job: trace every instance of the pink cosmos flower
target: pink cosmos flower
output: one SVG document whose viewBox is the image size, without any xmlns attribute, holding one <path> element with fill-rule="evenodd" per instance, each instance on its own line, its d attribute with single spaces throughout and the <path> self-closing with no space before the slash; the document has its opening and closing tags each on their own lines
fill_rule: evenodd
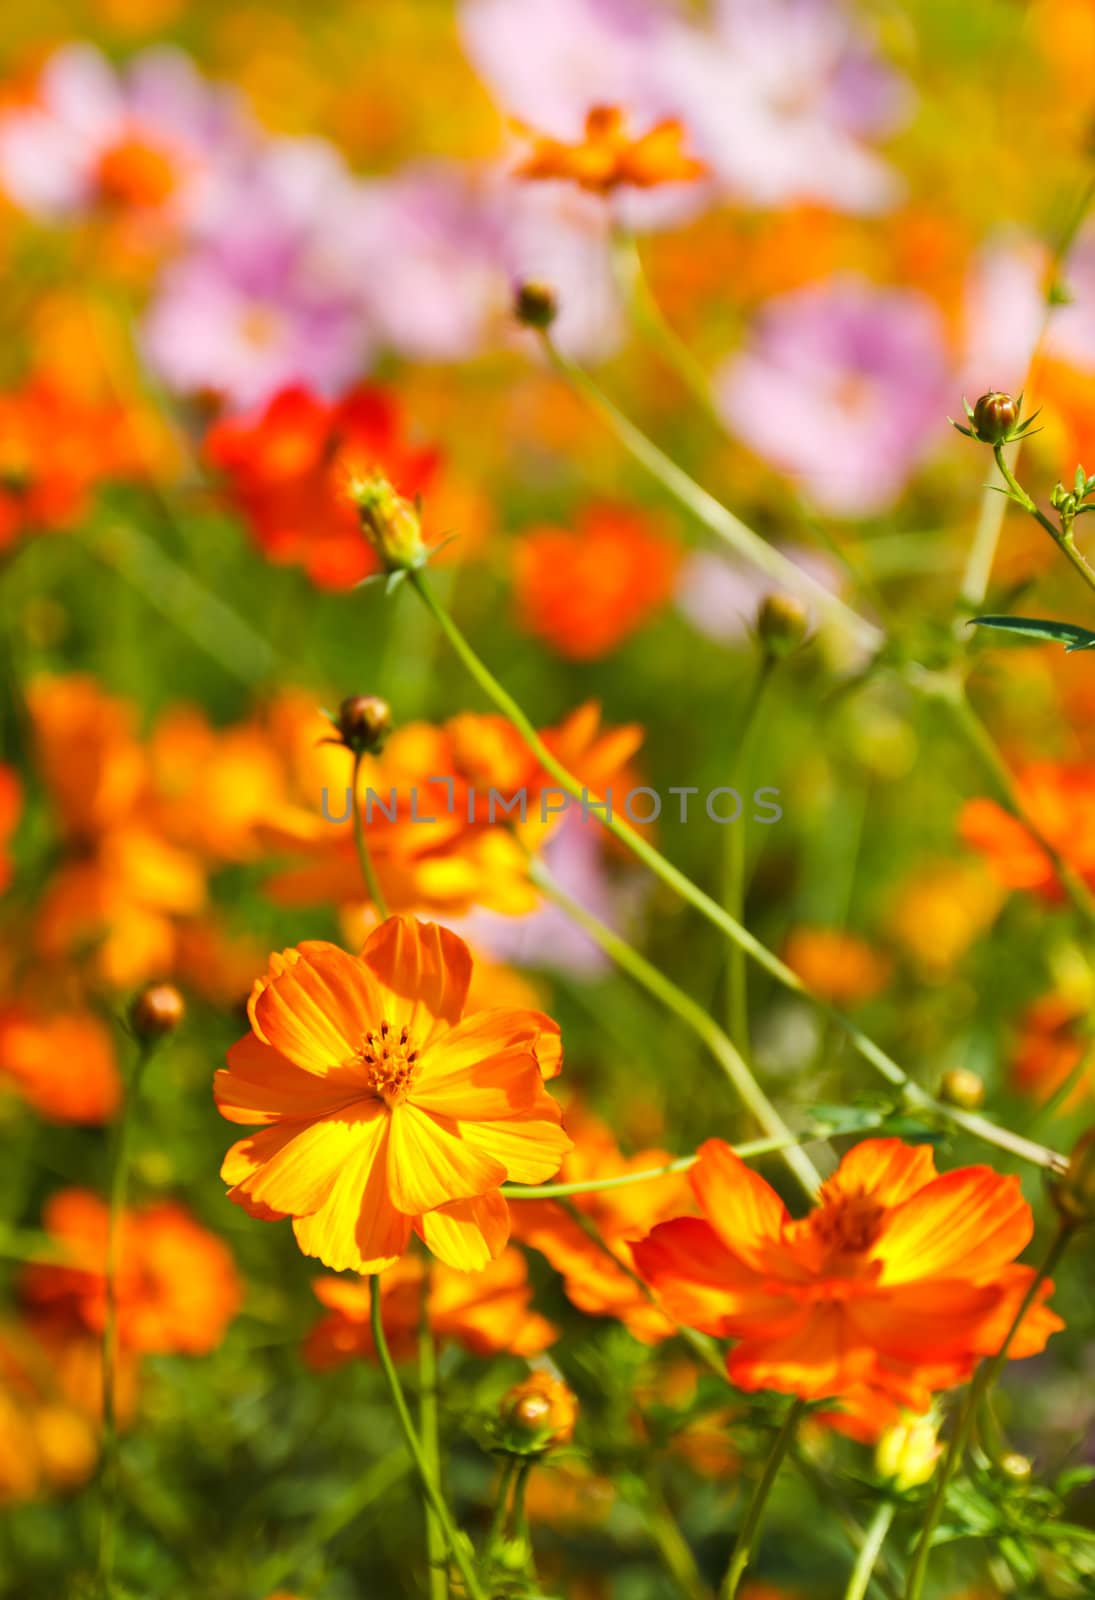
<svg viewBox="0 0 1095 1600">
<path fill-rule="evenodd" d="M 169 216 L 179 227 L 194 225 L 212 200 L 222 176 L 256 136 L 235 93 L 206 83 L 185 53 L 167 46 L 149 49 L 118 70 L 92 44 L 76 43 L 59 48 L 45 63 L 30 102 L 9 106 L 0 113 L 0 184 L 17 205 L 42 219 L 59 220 L 107 207 Z"/>
<path fill-rule="evenodd" d="M 743 350 L 729 360 L 716 377 L 717 398 L 726 423 L 738 437 L 779 470 L 796 479 L 817 509 L 840 516 L 868 516 L 890 507 L 921 460 L 947 432 L 946 413 L 954 404 L 942 319 L 933 303 L 916 290 L 880 288 L 853 277 L 842 277 L 776 297 L 762 308 Z"/>
</svg>

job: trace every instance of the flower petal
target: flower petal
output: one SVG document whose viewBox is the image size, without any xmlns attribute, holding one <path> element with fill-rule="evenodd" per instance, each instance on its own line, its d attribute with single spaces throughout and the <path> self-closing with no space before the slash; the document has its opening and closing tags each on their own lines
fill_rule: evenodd
<svg viewBox="0 0 1095 1600">
<path fill-rule="evenodd" d="M 549 1181 L 557 1172 L 564 1158 L 573 1147 L 572 1141 L 560 1125 L 558 1107 L 544 1094 L 535 1105 L 508 1117 L 488 1120 L 460 1120 L 460 1131 L 466 1143 L 496 1161 L 503 1169 L 509 1181 L 532 1184 Z"/>
<path fill-rule="evenodd" d="M 321 1076 L 305 1071 L 250 1032 L 228 1050 L 228 1070 L 219 1070 L 214 1077 L 214 1095 L 219 1112 L 228 1120 L 243 1124 L 276 1123 L 287 1119 L 302 1120 L 319 1118 L 343 1108 L 362 1097 L 361 1073 L 356 1069 L 335 1068 Z"/>
<path fill-rule="evenodd" d="M 770 1256 L 770 1246 L 779 1240 L 782 1228 L 790 1219 L 786 1208 L 774 1190 L 723 1141 L 711 1138 L 699 1148 L 697 1164 L 690 1171 L 690 1182 L 707 1218 L 727 1249 L 741 1260 L 759 1269 L 765 1265 Z"/>
<path fill-rule="evenodd" d="M 406 1024 L 422 1049 L 439 1023 L 455 1026 L 462 1013 L 472 975 L 472 956 L 464 941 L 444 927 L 397 915 L 389 918 L 372 933 L 361 953 L 361 959 L 385 991 L 385 1016 L 398 1028 Z"/>
<path fill-rule="evenodd" d="M 654 1289 L 660 1303 L 676 1322 L 720 1336 L 725 1333 L 729 1321 L 753 1311 L 767 1316 L 786 1314 L 786 1303 L 766 1295 L 761 1278 L 729 1252 L 713 1226 L 704 1219 L 685 1217 L 657 1225 L 645 1239 L 629 1246 L 637 1271 Z"/>
<path fill-rule="evenodd" d="M 1001 1267 L 1013 1261 L 1031 1239 L 1034 1219 L 1016 1177 L 997 1174 L 992 1168 L 981 1166 L 956 1169 L 932 1181 L 889 1215 L 872 1254 L 883 1263 L 880 1283 L 888 1286 L 929 1277 L 964 1278 L 977 1283 L 991 1278 Z"/>
<path fill-rule="evenodd" d="M 510 1227 L 509 1209 L 504 1196 L 494 1192 L 435 1209 L 417 1219 L 416 1230 L 434 1255 L 440 1260 L 461 1271 L 478 1271 L 503 1252 L 508 1242 Z"/>
<path fill-rule="evenodd" d="M 305 1071 L 324 1076 L 353 1056 L 364 1033 L 380 1021 L 379 996 L 372 975 L 362 962 L 336 946 L 320 941 L 308 941 L 271 959 L 271 971 L 255 985 L 248 1008 L 256 1035 Z"/>
<path fill-rule="evenodd" d="M 350 1112 L 304 1125 L 292 1124 L 264 1129 L 234 1146 L 222 1168 L 222 1176 L 238 1191 L 250 1200 L 284 1215 L 302 1216 L 321 1208 L 348 1165 L 353 1165 L 363 1150 L 371 1150 L 382 1136 L 387 1120 L 386 1108 L 379 1102 L 363 1102 Z"/>
<path fill-rule="evenodd" d="M 471 1144 L 464 1136 L 469 1126 L 428 1113 L 407 1102 L 392 1109 L 388 1154 L 388 1183 L 393 1203 L 400 1211 L 412 1216 L 458 1200 L 473 1197 L 497 1188 L 507 1177 L 505 1165 L 483 1150 Z"/>
<path fill-rule="evenodd" d="M 863 1140 L 846 1153 L 836 1171 L 824 1186 L 826 1194 L 867 1194 L 887 1207 L 900 1205 L 937 1177 L 931 1145 L 908 1145 L 898 1138 Z"/>
<path fill-rule="evenodd" d="M 387 1146 L 390 1135 L 390 1118 L 378 1117 L 371 1126 L 371 1139 L 361 1141 L 347 1160 L 323 1204 L 312 1214 L 295 1218 L 294 1232 L 302 1252 L 316 1257 L 336 1271 L 353 1270 L 364 1274 L 382 1271 L 400 1258 L 410 1239 L 411 1219 L 395 1209 L 389 1193 L 387 1174 Z"/>
</svg>

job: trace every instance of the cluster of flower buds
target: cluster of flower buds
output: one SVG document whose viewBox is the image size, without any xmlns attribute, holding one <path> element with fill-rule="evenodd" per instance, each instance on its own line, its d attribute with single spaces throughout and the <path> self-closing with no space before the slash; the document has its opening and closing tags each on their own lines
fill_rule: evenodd
<svg viewBox="0 0 1095 1600">
<path fill-rule="evenodd" d="M 577 1417 L 577 1403 L 574 1395 L 565 1383 L 542 1371 L 534 1371 L 527 1379 L 510 1389 L 502 1400 L 497 1438 L 498 1446 L 509 1454 L 525 1456 L 540 1454 L 571 1441 Z"/>
<path fill-rule="evenodd" d="M 1027 436 L 1039 413 L 1035 412 L 1026 420 L 1021 419 L 1023 396 L 1015 398 L 1004 392 L 990 391 L 979 398 L 972 407 L 963 396 L 963 404 L 969 427 L 950 420 L 958 432 L 993 447 L 1002 446 Z"/>
<path fill-rule="evenodd" d="M 356 695 L 342 700 L 336 717 L 325 712 L 339 737 L 319 742 L 342 745 L 356 755 L 379 753 L 391 732 L 393 724 L 390 706 L 382 697 L 371 695 Z"/>
<path fill-rule="evenodd" d="M 1087 513 L 1095 512 L 1095 504 L 1086 503 L 1095 492 L 1095 475 L 1089 477 L 1082 466 L 1077 466 L 1073 486 L 1068 489 L 1059 481 L 1051 493 L 1051 504 L 1057 512 L 1063 531 L 1067 533 L 1078 516 Z"/>
</svg>

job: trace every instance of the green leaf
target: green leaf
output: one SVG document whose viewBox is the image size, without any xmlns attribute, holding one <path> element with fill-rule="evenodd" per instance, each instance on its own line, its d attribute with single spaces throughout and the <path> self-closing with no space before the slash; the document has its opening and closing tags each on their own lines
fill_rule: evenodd
<svg viewBox="0 0 1095 1600">
<path fill-rule="evenodd" d="M 1067 652 L 1095 648 L 1095 632 L 1067 622 L 1044 619 L 994 615 L 987 615 L 971 618 L 968 625 L 987 627 L 1048 641 L 1056 641 L 1064 644 Z"/>
</svg>

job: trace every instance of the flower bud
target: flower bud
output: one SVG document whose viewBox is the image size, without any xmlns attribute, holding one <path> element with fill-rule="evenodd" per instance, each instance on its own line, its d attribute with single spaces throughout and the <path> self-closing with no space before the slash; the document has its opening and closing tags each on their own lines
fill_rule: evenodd
<svg viewBox="0 0 1095 1600">
<path fill-rule="evenodd" d="M 1030 1458 L 1017 1452 L 1008 1452 L 999 1460 L 999 1466 L 1002 1472 L 1015 1483 L 1024 1483 L 1031 1478 L 1033 1471 L 1033 1465 Z"/>
<path fill-rule="evenodd" d="M 1052 1179 L 1050 1193 L 1061 1218 L 1075 1225 L 1095 1222 L 1095 1126 L 1082 1134 L 1073 1149 L 1066 1171 Z"/>
<path fill-rule="evenodd" d="M 334 725 L 340 737 L 340 742 L 355 753 L 378 753 L 392 730 L 392 716 L 388 703 L 379 696 L 361 695 L 346 698 L 341 703 Z"/>
<path fill-rule="evenodd" d="M 428 550 L 423 540 L 419 515 L 415 505 L 400 495 L 386 478 L 376 474 L 368 478 L 356 478 L 351 482 L 349 494 L 357 509 L 362 530 L 367 541 L 378 555 L 385 570 L 391 572 L 414 570 L 423 566 L 427 560 Z"/>
<path fill-rule="evenodd" d="M 939 1088 L 939 1097 L 946 1103 L 964 1110 L 975 1111 L 983 1104 L 985 1097 L 985 1087 L 983 1081 L 978 1074 L 967 1068 L 953 1068 L 946 1071 L 941 1078 Z"/>
<path fill-rule="evenodd" d="M 765 597 L 758 610 L 756 622 L 757 632 L 763 647 L 770 656 L 777 658 L 786 656 L 795 650 L 804 639 L 808 626 L 808 613 L 802 603 L 790 594 L 775 592 Z"/>
<path fill-rule="evenodd" d="M 518 284 L 514 301 L 514 315 L 523 326 L 538 330 L 546 330 L 553 324 L 558 312 L 557 296 L 551 287 L 541 282 L 526 281 Z"/>
<path fill-rule="evenodd" d="M 505 1449 L 515 1454 L 536 1454 L 569 1441 L 572 1437 L 577 1416 L 577 1405 L 574 1395 L 564 1383 L 545 1372 L 533 1372 L 530 1377 L 508 1391 L 501 1404 L 501 1443 Z"/>
<path fill-rule="evenodd" d="M 172 1032 L 181 1024 L 185 1016 L 185 1004 L 179 991 L 174 985 L 167 983 L 154 983 L 146 986 L 136 997 L 130 1009 L 130 1022 L 134 1032 L 140 1040 L 148 1042 Z"/>
<path fill-rule="evenodd" d="M 976 437 L 983 442 L 994 445 L 1004 442 L 1008 439 L 1018 420 L 1020 406 L 1012 396 L 1003 392 L 991 391 L 978 398 L 973 410 L 973 427 Z"/>
<path fill-rule="evenodd" d="M 907 1416 L 885 1429 L 876 1445 L 875 1464 L 880 1477 L 890 1481 L 900 1493 L 925 1484 L 932 1476 L 942 1451 L 938 1438 L 938 1423 L 934 1414 L 929 1412 L 919 1416 Z"/>
</svg>

